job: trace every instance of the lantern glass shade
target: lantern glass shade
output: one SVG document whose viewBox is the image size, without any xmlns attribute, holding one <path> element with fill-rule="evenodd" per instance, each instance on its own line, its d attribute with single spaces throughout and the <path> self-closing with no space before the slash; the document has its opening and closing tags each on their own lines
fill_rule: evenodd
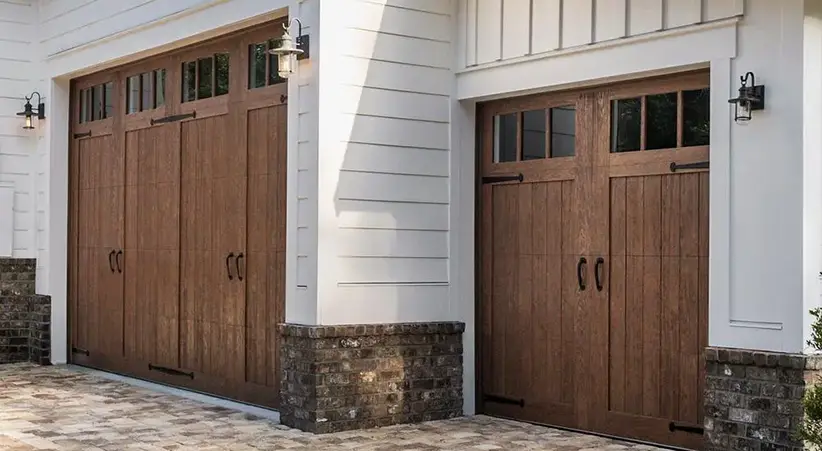
<svg viewBox="0 0 822 451">
<path fill-rule="evenodd" d="M 25 124 L 23 128 L 28 130 L 34 128 L 32 122 L 32 118 L 34 114 L 33 109 L 31 103 L 27 100 L 27 101 L 22 112 L 17 113 L 18 116 L 24 116 L 25 120 Z"/>
<path fill-rule="evenodd" d="M 25 122 L 24 129 L 25 129 L 29 130 L 34 128 L 33 124 L 32 123 L 32 117 L 31 115 L 27 115 L 25 118 Z"/>
<path fill-rule="evenodd" d="M 302 54 L 305 52 L 296 45 L 294 40 L 286 30 L 281 39 L 279 46 L 269 51 L 272 55 L 276 55 L 278 59 L 278 73 L 280 77 L 285 79 L 295 72 L 297 56 Z"/>
<path fill-rule="evenodd" d="M 292 54 L 278 54 L 278 73 L 281 78 L 287 78 L 294 73 L 294 68 L 295 64 L 296 56 Z"/>
</svg>

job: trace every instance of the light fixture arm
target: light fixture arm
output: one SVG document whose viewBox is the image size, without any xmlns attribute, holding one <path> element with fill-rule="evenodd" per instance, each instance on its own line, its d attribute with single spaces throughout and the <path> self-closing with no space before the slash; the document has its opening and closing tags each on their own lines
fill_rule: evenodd
<svg viewBox="0 0 822 451">
<path fill-rule="evenodd" d="M 29 96 L 25 96 L 26 102 L 30 103 L 31 99 L 36 95 L 38 98 L 37 105 L 36 109 L 34 109 L 37 114 L 37 118 L 40 120 L 45 119 L 45 106 L 43 102 L 42 103 L 42 98 L 40 92 L 34 91 Z"/>
<path fill-rule="evenodd" d="M 300 19 L 295 17 L 290 19 L 288 23 L 283 23 L 283 27 L 287 33 L 290 28 L 291 28 L 294 22 L 297 22 L 298 26 L 298 33 L 296 38 L 296 42 L 298 45 L 301 44 L 301 40 L 303 35 L 302 31 L 303 25 Z"/>
<path fill-rule="evenodd" d="M 33 100 L 34 95 L 37 95 L 38 99 L 38 105 L 42 105 L 42 99 L 40 93 L 36 91 L 33 91 L 30 96 L 25 96 L 26 101 L 29 102 L 32 98 Z"/>
<path fill-rule="evenodd" d="M 755 74 L 754 73 L 749 71 L 745 75 L 740 77 L 741 83 L 743 88 L 747 87 L 748 86 L 748 82 L 750 79 L 750 86 L 752 87 L 756 86 L 755 78 Z"/>
</svg>

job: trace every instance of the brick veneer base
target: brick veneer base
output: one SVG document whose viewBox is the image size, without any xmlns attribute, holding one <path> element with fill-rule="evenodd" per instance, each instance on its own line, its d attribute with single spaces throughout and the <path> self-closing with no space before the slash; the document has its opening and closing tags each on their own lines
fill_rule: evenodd
<svg viewBox="0 0 822 451">
<path fill-rule="evenodd" d="M 32 362 L 44 365 L 50 363 L 50 333 L 51 301 L 49 297 L 35 295 L 35 281 L 36 261 L 32 259 L 0 258 L 0 364 L 5 363 Z"/>
<path fill-rule="evenodd" d="M 735 349 L 707 348 L 705 353 L 706 363 L 706 383 L 704 397 L 706 450 L 746 450 L 759 451 L 803 449 L 803 443 L 795 438 L 795 432 L 803 417 L 802 399 L 804 395 L 806 384 L 811 384 L 822 368 L 822 357 L 816 356 L 774 353 Z"/>
<path fill-rule="evenodd" d="M 280 326 L 282 336 L 281 361 L 282 369 L 280 418 L 284 425 L 315 433 L 324 433 L 458 417 L 462 414 L 463 392 L 462 323 L 447 322 L 443 323 L 423 323 L 335 326 L 309 326 L 286 324 Z"/>
</svg>

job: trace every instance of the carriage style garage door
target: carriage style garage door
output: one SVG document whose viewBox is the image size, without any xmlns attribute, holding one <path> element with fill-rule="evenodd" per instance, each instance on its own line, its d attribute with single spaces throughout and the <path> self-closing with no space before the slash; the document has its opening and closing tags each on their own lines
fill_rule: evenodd
<svg viewBox="0 0 822 451">
<path fill-rule="evenodd" d="M 72 146 L 70 150 L 70 333 L 72 362 L 276 408 L 279 389 L 277 324 L 283 320 L 284 284 L 286 157 L 286 85 L 277 74 L 276 59 L 266 54 L 284 29 L 278 22 L 72 81 Z"/>
<path fill-rule="evenodd" d="M 480 276 L 481 286 L 480 386 L 482 409 L 489 414 L 692 448 L 701 448 L 702 400 L 701 353 L 707 342 L 709 102 L 708 73 L 700 72 L 573 92 L 549 94 L 482 104 L 479 117 L 482 129 L 481 166 Z"/>
</svg>

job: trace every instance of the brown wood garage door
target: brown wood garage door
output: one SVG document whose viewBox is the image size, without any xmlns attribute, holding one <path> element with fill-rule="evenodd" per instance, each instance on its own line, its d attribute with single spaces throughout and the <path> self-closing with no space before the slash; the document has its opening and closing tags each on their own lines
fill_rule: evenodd
<svg viewBox="0 0 822 451">
<path fill-rule="evenodd" d="M 72 143 L 70 154 L 70 314 L 72 362 L 271 407 L 278 405 L 278 323 L 283 320 L 284 296 L 287 84 L 277 76 L 276 60 L 266 54 L 283 31 L 280 21 L 133 64 L 72 81 Z"/>
<path fill-rule="evenodd" d="M 481 105 L 479 116 L 482 128 L 480 254 L 481 309 L 480 386 L 482 410 L 489 414 L 698 449 L 702 435 L 688 431 L 702 426 L 702 368 L 700 356 L 707 340 L 709 95 L 707 73 L 700 72 L 580 91 L 498 101 Z"/>
</svg>

